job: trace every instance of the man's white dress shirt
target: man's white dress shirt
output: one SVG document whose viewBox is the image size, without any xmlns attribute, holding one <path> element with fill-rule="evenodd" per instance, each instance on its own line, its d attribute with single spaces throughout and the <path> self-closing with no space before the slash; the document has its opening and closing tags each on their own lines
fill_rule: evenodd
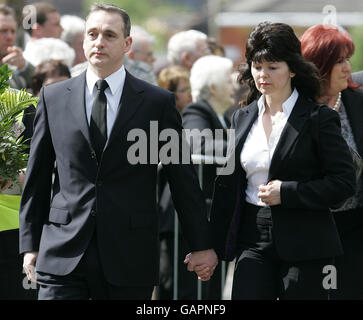
<svg viewBox="0 0 363 320">
<path fill-rule="evenodd" d="M 105 89 L 105 93 L 107 100 L 107 137 L 109 137 L 118 111 L 120 101 L 124 86 L 126 75 L 126 71 L 123 65 L 121 68 L 104 79 L 107 81 L 109 87 Z M 88 68 L 86 74 L 85 103 L 86 101 L 86 112 L 88 123 L 90 125 L 90 121 L 93 103 L 96 96 L 97 90 L 95 86 L 96 82 L 100 79 L 92 70 L 93 69 Z"/>
</svg>

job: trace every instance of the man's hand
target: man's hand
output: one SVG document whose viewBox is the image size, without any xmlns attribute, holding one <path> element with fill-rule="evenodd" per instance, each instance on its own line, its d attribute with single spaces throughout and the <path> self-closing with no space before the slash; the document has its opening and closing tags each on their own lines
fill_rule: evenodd
<svg viewBox="0 0 363 320">
<path fill-rule="evenodd" d="M 21 48 L 14 46 L 7 48 L 8 54 L 0 61 L 4 64 L 12 65 L 17 67 L 18 70 L 20 70 L 24 68 L 26 63 L 24 58 L 23 55 Z"/>
<path fill-rule="evenodd" d="M 26 252 L 24 255 L 23 264 L 23 268 L 29 281 L 36 282 L 35 267 L 36 259 L 37 261 L 38 252 L 34 251 L 30 252 Z"/>
<path fill-rule="evenodd" d="M 213 249 L 207 249 L 209 250 L 198 251 L 190 253 L 185 257 L 184 264 L 188 264 L 187 271 L 195 271 L 197 274 L 199 279 L 203 281 L 208 281 L 212 275 L 216 266 L 218 263 L 218 259 L 216 254 Z"/>
<path fill-rule="evenodd" d="M 272 180 L 274 181 L 270 181 L 267 185 L 261 185 L 259 186 L 259 190 L 258 197 L 266 204 L 270 206 L 277 205 L 281 204 L 281 200 L 280 191 L 282 182 L 279 180 Z"/>
</svg>

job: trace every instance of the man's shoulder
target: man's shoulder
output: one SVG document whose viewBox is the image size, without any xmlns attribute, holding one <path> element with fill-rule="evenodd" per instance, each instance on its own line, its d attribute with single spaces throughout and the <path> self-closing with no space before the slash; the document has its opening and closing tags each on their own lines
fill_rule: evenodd
<svg viewBox="0 0 363 320">
<path fill-rule="evenodd" d="M 152 84 L 144 80 L 138 78 L 128 72 L 127 74 L 128 80 L 132 83 L 133 87 L 139 89 L 137 90 L 143 91 L 147 94 L 149 94 L 164 97 L 169 97 L 173 96 L 173 93 L 158 86 Z"/>
<path fill-rule="evenodd" d="M 55 92 L 59 94 L 61 91 L 66 90 L 67 90 L 72 87 L 75 82 L 80 82 L 85 81 L 84 78 L 84 77 L 81 73 L 81 75 L 71 78 L 61 81 L 51 84 L 45 87 L 42 89 L 48 93 L 53 93 Z"/>
</svg>

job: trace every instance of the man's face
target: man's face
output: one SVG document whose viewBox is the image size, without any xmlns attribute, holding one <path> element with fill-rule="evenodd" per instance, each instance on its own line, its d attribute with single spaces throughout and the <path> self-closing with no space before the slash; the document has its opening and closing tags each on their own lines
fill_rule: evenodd
<svg viewBox="0 0 363 320">
<path fill-rule="evenodd" d="M 133 59 L 137 61 L 142 61 L 149 64 L 151 67 L 153 64 L 153 63 L 155 60 L 153 53 L 153 48 L 152 43 L 146 40 L 142 41 L 139 49 L 135 50 L 134 51 L 134 57 Z"/>
<path fill-rule="evenodd" d="M 122 66 L 124 55 L 130 48 L 131 44 L 131 37 L 124 38 L 124 25 L 122 17 L 116 13 L 100 10 L 91 13 L 86 22 L 86 32 L 83 47 L 86 58 L 91 65 L 96 69 L 101 69 L 105 72 L 110 73 L 117 71 Z"/>
<path fill-rule="evenodd" d="M 8 47 L 10 47 L 14 45 L 16 36 L 17 25 L 15 19 L 10 15 L 4 15 L 0 14 L 0 56 L 1 58 L 7 55 L 7 51 Z"/>
<path fill-rule="evenodd" d="M 43 25 L 41 26 L 42 32 L 42 36 L 45 37 L 60 38 L 63 31 L 63 29 L 60 23 L 60 14 L 57 12 L 51 12 L 46 14 L 47 19 Z"/>
</svg>

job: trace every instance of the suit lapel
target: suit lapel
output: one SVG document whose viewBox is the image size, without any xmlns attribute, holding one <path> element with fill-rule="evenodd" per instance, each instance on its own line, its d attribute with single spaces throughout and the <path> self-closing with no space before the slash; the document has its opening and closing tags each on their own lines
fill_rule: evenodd
<svg viewBox="0 0 363 320">
<path fill-rule="evenodd" d="M 255 100 L 254 102 L 240 111 L 237 118 L 235 120 L 235 140 L 229 142 L 227 154 L 227 167 L 230 168 L 229 163 L 233 160 L 238 169 L 239 165 L 239 158 L 243 145 L 252 126 L 258 116 L 258 110 L 257 103 Z"/>
<path fill-rule="evenodd" d="M 126 70 L 126 75 L 125 82 L 119 106 L 115 121 L 110 134 L 105 146 L 106 150 L 108 147 L 117 136 L 119 132 L 128 122 L 140 107 L 143 100 L 143 88 L 138 88 L 135 80 Z"/>
<path fill-rule="evenodd" d="M 236 128 L 235 137 L 236 135 L 235 143 L 236 151 L 239 155 L 242 149 L 242 147 L 250 131 L 253 124 L 257 118 L 258 116 L 258 110 L 257 101 L 255 101 L 250 105 L 248 106 L 244 112 L 240 114 L 238 118 L 236 120 Z"/>
<path fill-rule="evenodd" d="M 284 159 L 293 145 L 305 124 L 306 120 L 308 117 L 308 110 L 311 110 L 308 107 L 309 102 L 302 97 L 300 94 L 299 97 L 291 113 L 281 134 L 280 138 L 273 155 L 270 166 L 269 171 L 268 181 L 274 179 Z"/>
<path fill-rule="evenodd" d="M 86 114 L 85 103 L 85 95 L 86 75 L 86 71 L 79 76 L 74 78 L 70 83 L 69 87 L 67 87 L 68 93 L 68 98 L 66 98 L 66 105 L 70 110 L 78 124 L 80 129 L 92 150 L 92 146 L 89 133 L 89 127 Z"/>
</svg>

